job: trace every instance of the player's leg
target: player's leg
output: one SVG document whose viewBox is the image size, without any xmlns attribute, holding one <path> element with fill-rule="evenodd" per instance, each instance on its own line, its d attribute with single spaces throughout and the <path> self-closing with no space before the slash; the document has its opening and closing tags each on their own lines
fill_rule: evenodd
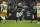
<svg viewBox="0 0 40 27">
<path fill-rule="evenodd" d="M 17 18 L 19 17 L 16 17 L 16 24 L 17 22 Z"/>
<path fill-rule="evenodd" d="M 32 14 L 31 20 L 31 24 L 34 19 L 34 12 L 32 10 L 31 14 L 32 12 L 31 16 Z"/>
<path fill-rule="evenodd" d="M 40 23 L 40 19 L 39 17 L 39 21 Z"/>
<path fill-rule="evenodd" d="M 17 24 L 17 20 L 19 16 L 19 13 L 17 11 L 16 16 L 16 22 Z"/>
<path fill-rule="evenodd" d="M 6 23 L 6 19 L 5 18 L 3 19 L 4 23 Z"/>
<path fill-rule="evenodd" d="M 21 23 L 22 17 L 21 15 L 20 19 L 20 23 Z"/>
<path fill-rule="evenodd" d="M 0 18 L 0 24 L 1 22 L 1 16 Z"/>
<path fill-rule="evenodd" d="M 37 15 L 34 14 L 34 18 L 36 22 L 37 19 Z"/>
<path fill-rule="evenodd" d="M 3 18 L 3 23 L 6 23 L 6 21 L 5 17 L 1 16 L 2 20 Z"/>
<path fill-rule="evenodd" d="M 36 24 L 40 24 L 40 18 L 38 18 L 38 23 Z"/>
<path fill-rule="evenodd" d="M 6 20 L 4 16 L 3 21 L 3 23 L 6 23 Z"/>
<path fill-rule="evenodd" d="M 32 22 L 32 21 L 35 19 L 31 19 L 31 24 Z"/>
<path fill-rule="evenodd" d="M 34 19 L 34 15 L 32 15 L 31 20 L 31 24 Z"/>
</svg>

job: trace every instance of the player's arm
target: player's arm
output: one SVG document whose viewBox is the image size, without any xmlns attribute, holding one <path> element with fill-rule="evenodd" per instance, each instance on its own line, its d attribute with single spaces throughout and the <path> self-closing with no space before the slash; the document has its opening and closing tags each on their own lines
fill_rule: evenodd
<svg viewBox="0 0 40 27">
<path fill-rule="evenodd" d="M 36 9 L 34 13 L 36 13 L 37 9 L 36 7 Z"/>
</svg>

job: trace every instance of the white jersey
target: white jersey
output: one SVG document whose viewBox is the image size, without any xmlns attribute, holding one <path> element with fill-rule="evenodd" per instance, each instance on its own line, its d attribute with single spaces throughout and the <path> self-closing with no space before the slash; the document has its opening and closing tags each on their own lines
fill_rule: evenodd
<svg viewBox="0 0 40 27">
<path fill-rule="evenodd" d="M 2 11 L 6 12 L 7 10 L 7 5 L 5 4 L 1 4 L 1 12 L 4 6 L 4 10 Z"/>
<path fill-rule="evenodd" d="M 40 17 L 40 6 L 36 6 L 37 8 L 37 17 Z"/>
<path fill-rule="evenodd" d="M 7 13 L 7 5 L 5 4 L 1 4 L 1 8 L 2 14 L 1 16 L 5 17 Z"/>
<path fill-rule="evenodd" d="M 40 6 L 36 6 L 37 8 L 37 13 L 40 13 Z"/>
</svg>

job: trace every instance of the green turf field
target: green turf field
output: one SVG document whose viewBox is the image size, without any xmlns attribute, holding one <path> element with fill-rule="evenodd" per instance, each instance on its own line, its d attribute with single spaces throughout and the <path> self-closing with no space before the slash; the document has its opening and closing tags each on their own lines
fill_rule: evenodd
<svg viewBox="0 0 40 27">
<path fill-rule="evenodd" d="M 34 19 L 33 23 L 30 23 L 30 20 L 22 20 L 22 23 L 20 23 L 19 19 L 17 23 L 15 23 L 15 20 L 7 20 L 7 22 L 5 24 L 1 23 L 0 22 L 0 27 L 40 27 L 40 24 L 37 24 L 38 21 L 35 21 Z M 2 20 L 2 22 L 3 22 L 3 21 Z"/>
</svg>

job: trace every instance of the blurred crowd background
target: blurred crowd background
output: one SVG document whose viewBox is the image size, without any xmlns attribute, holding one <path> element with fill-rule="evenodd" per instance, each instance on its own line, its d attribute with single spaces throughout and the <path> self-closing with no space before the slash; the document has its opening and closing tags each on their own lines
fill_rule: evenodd
<svg viewBox="0 0 40 27">
<path fill-rule="evenodd" d="M 15 19 L 16 15 L 16 12 L 18 3 L 22 3 L 22 6 L 26 6 L 31 7 L 27 9 L 31 10 L 30 9 L 32 10 L 30 11 L 32 11 L 36 19 L 37 17 L 37 11 L 35 12 L 36 11 L 33 12 L 33 6 L 36 6 L 37 2 L 35 1 L 40 1 L 40 0 L 0 0 L 0 4 L 2 4 L 3 1 L 5 1 L 8 7 L 7 9 L 7 13 L 8 17 L 10 12 L 12 15 L 10 18 L 7 19 Z M 30 18 L 26 18 L 26 14 L 24 19 L 32 19 Z M 25 9 L 24 8 L 24 10 L 25 10 Z M 24 14 L 25 14 L 25 13 L 24 12 Z M 32 17 L 32 16 L 31 15 L 31 17 Z"/>
</svg>

